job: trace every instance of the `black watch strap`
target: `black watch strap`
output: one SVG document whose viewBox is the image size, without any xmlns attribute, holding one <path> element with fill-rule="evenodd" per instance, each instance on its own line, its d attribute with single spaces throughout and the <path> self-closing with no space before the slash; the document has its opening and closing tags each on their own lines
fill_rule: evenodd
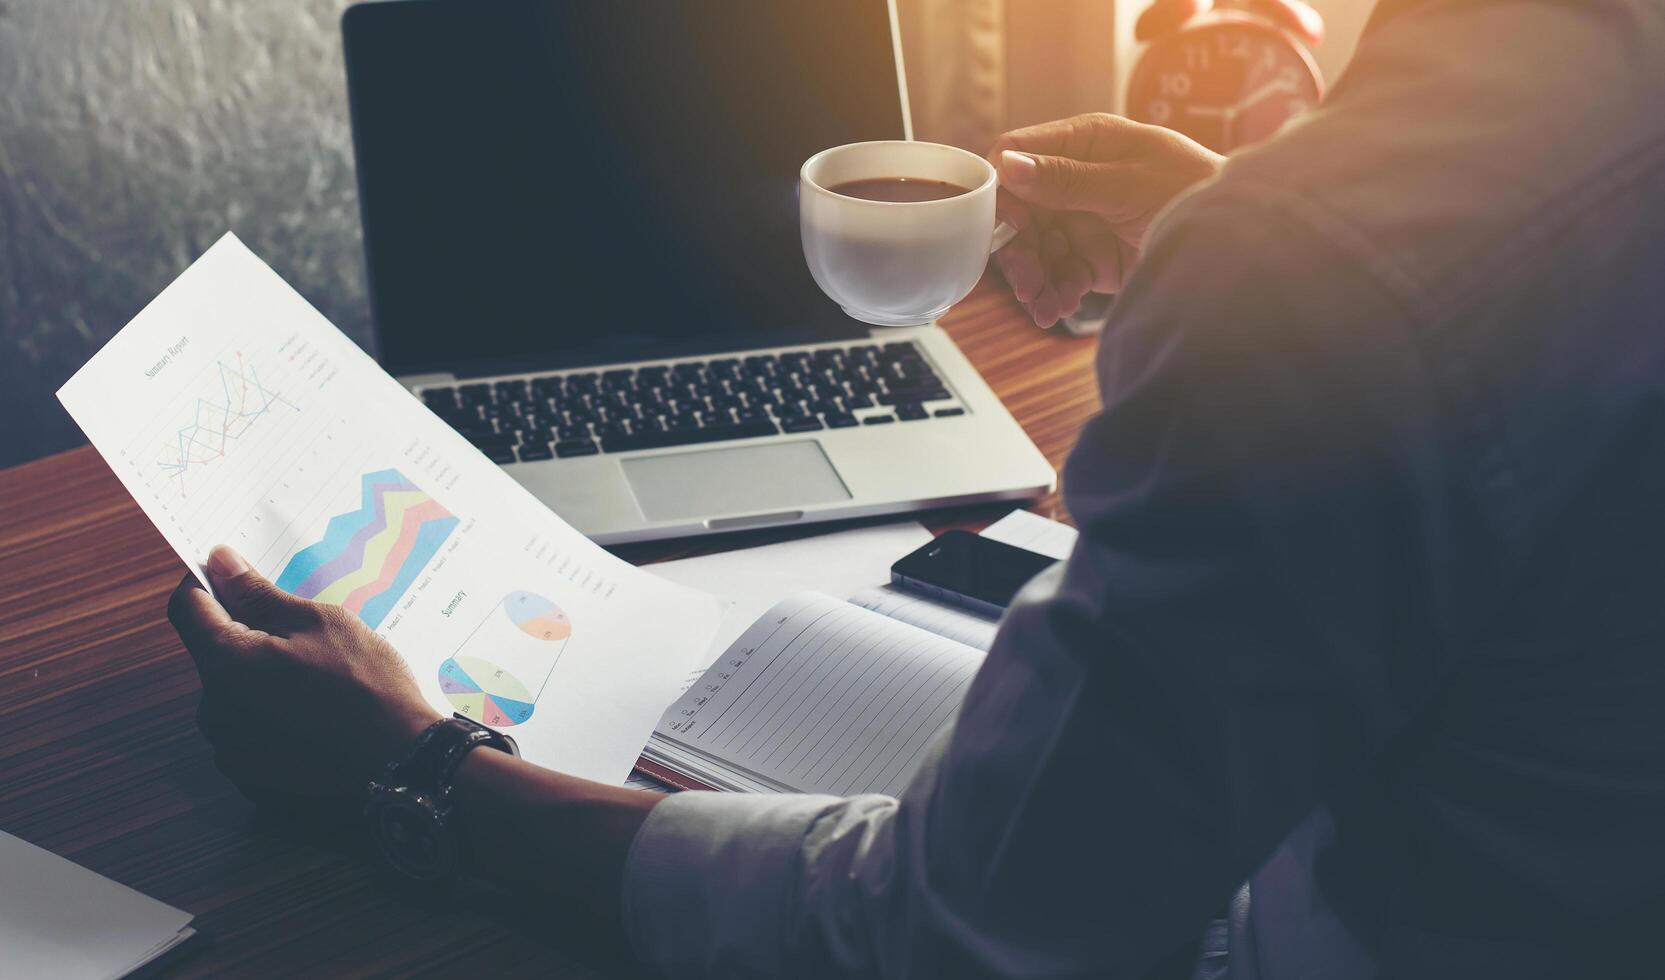
<svg viewBox="0 0 1665 980">
<path fill-rule="evenodd" d="M 456 769 L 469 752 L 478 747 L 486 747 L 518 756 L 518 747 L 512 738 L 478 723 L 460 714 L 438 720 L 423 731 L 404 760 L 391 766 L 389 776 L 395 782 L 427 793 L 440 794 L 447 792 Z"/>
</svg>

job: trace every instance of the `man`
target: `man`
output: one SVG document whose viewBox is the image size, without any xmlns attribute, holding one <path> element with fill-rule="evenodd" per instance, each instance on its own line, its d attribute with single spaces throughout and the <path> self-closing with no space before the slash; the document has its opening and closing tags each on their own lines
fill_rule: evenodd
<svg viewBox="0 0 1665 980">
<path fill-rule="evenodd" d="M 1665 908 L 1665 302 L 1665 15 L 1658 3 L 1428 0 L 1380 10 L 1327 106 L 1266 145 L 1223 162 L 1174 134 L 1099 116 L 1012 133 L 997 147 L 1006 215 L 1024 230 L 1000 262 L 1038 324 L 1052 323 L 1093 287 L 1121 292 L 1098 362 L 1106 410 L 1084 430 L 1065 477 L 1082 542 L 1067 564 L 1033 583 L 1011 610 L 956 723 L 900 799 L 682 794 L 664 799 L 584 782 L 489 751 L 471 752 L 458 772 L 458 805 L 475 866 L 513 886 L 598 899 L 646 961 L 677 975 L 1139 976 L 1195 961 L 1205 926 L 1252 877 L 1251 922 L 1233 932 L 1235 976 L 1608 977 L 1657 971 L 1650 939 Z M 170 610 L 204 677 L 203 725 L 227 773 L 254 798 L 352 803 L 367 777 L 434 719 L 393 652 L 346 614 L 282 595 L 224 550 L 211 560 L 218 601 L 186 582 Z M 318 709 L 302 727 L 283 710 L 303 693 Z"/>
</svg>

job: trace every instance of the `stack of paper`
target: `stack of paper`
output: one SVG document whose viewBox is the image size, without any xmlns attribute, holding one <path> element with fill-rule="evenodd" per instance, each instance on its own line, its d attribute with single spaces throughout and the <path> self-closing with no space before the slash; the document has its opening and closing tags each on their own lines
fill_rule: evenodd
<svg viewBox="0 0 1665 980">
<path fill-rule="evenodd" d="M 123 977 L 158 959 L 194 935 L 190 916 L 13 836 L 0 832 L 0 977 L 72 979 Z"/>
</svg>

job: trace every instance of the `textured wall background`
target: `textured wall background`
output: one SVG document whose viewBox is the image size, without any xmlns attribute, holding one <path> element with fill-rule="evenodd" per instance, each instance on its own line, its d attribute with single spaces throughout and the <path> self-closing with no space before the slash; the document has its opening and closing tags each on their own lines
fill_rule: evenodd
<svg viewBox="0 0 1665 980">
<path fill-rule="evenodd" d="M 366 344 L 369 325 L 338 20 L 343 0 L 0 0 L 0 465 L 29 459 L 82 441 L 52 394 L 63 380 L 220 234 L 232 229 L 338 326 Z"/>
<path fill-rule="evenodd" d="M 75 445 L 82 437 L 52 396 L 64 379 L 221 233 L 232 229 L 356 341 L 369 345 L 369 325 L 338 20 L 348 0 L 0 0 L 0 467 Z M 1111 33 L 1121 33 L 1121 55 L 1129 54 L 1132 18 L 1148 4 L 1139 0 L 899 0 L 918 136 L 971 145 L 1012 122 L 1114 106 Z M 1314 0 L 1329 21 L 1330 38 L 1318 53 L 1332 81 L 1344 65 L 1372 0 Z"/>
</svg>

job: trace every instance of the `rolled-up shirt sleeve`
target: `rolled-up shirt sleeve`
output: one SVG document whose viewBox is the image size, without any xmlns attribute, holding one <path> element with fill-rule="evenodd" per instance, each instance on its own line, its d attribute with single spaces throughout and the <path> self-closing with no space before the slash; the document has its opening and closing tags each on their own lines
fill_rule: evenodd
<svg viewBox="0 0 1665 980">
<path fill-rule="evenodd" d="M 1419 385 L 1419 349 L 1394 304 L 1347 253 L 1280 208 L 1216 187 L 1195 195 L 1161 223 L 1101 345 L 1098 370 L 1106 409 L 1085 428 L 1065 474 L 1066 498 L 1083 536 L 1070 559 L 1032 582 L 1013 605 L 958 715 L 900 798 L 678 794 L 655 808 L 631 847 L 624 890 L 625 926 L 644 961 L 676 976 L 1140 976 L 1194 947 L 1208 919 L 1302 817 L 1361 773 L 1425 699 L 1437 675 L 1442 591 L 1450 574 L 1442 473 L 1426 453 L 1434 406 Z"/>
</svg>

